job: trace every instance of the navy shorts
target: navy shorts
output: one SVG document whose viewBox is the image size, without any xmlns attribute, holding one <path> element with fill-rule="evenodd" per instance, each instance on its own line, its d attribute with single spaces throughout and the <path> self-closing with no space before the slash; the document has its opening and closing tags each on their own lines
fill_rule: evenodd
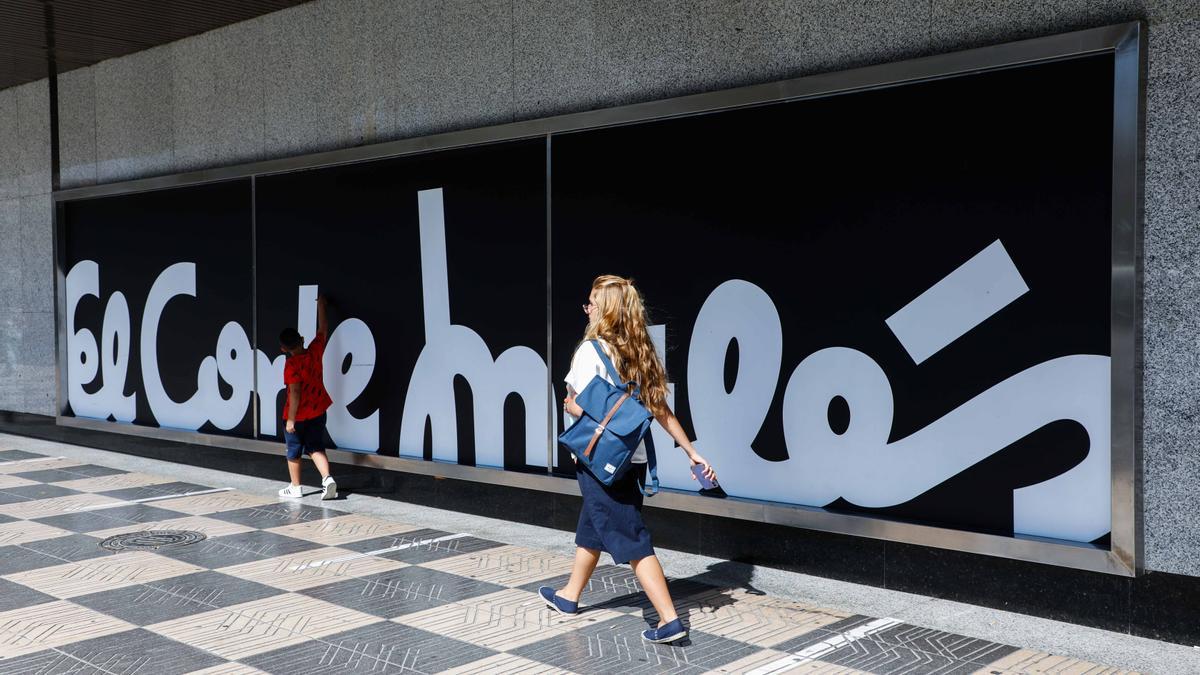
<svg viewBox="0 0 1200 675">
<path fill-rule="evenodd" d="M 310 454 L 326 450 L 324 438 L 326 426 L 326 413 L 318 417 L 307 420 L 295 422 L 295 433 L 288 433 L 285 426 L 284 436 L 287 449 L 287 458 L 291 460 L 299 460 L 302 454 Z"/>
<path fill-rule="evenodd" d="M 632 465 L 626 473 L 610 487 L 606 487 L 580 466 L 576 472 L 582 496 L 582 507 L 577 527 L 575 543 L 580 547 L 608 552 L 616 564 L 622 564 L 654 554 L 650 536 L 641 516 L 643 495 L 639 487 L 640 482 L 646 480 L 646 463 Z"/>
</svg>

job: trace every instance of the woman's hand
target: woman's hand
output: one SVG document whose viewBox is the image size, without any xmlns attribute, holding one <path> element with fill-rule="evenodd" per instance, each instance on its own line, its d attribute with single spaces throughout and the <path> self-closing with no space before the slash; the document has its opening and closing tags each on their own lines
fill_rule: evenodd
<svg viewBox="0 0 1200 675">
<path fill-rule="evenodd" d="M 563 401 L 564 408 L 568 414 L 576 418 L 582 417 L 584 413 L 583 409 L 576 403 L 574 395 L 569 394 Z"/>
<path fill-rule="evenodd" d="M 688 456 L 692 466 L 698 465 L 702 465 L 705 467 L 703 473 L 710 481 L 716 482 L 716 473 L 707 460 L 697 453 L 693 453 Z M 697 480 L 696 476 L 693 472 L 692 476 L 693 480 Z"/>
</svg>

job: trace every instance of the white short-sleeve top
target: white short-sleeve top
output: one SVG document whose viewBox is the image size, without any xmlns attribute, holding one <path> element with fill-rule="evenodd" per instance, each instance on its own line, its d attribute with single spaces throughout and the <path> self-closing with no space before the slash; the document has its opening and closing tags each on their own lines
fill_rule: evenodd
<svg viewBox="0 0 1200 675">
<path fill-rule="evenodd" d="M 572 358 L 570 370 L 565 379 L 566 384 L 576 393 L 582 392 L 595 376 L 599 376 L 610 383 L 615 384 L 609 375 L 607 369 L 594 347 L 589 341 L 585 341 L 576 350 Z M 631 463 L 647 463 L 647 456 L 644 440 L 631 457 Z M 601 345 L 607 355 L 611 358 L 613 348 L 604 341 L 600 340 Z M 564 413 L 568 427 L 577 420 L 568 413 Z"/>
</svg>

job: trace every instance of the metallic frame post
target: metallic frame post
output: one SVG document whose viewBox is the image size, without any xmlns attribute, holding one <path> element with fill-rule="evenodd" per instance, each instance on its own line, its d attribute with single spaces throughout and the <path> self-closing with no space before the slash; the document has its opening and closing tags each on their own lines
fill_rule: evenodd
<svg viewBox="0 0 1200 675">
<path fill-rule="evenodd" d="M 257 270 L 258 255 L 257 246 L 257 210 L 256 177 L 251 175 L 250 180 L 251 221 L 251 293 L 250 297 L 251 335 L 252 385 L 251 407 L 252 421 L 252 434 L 255 439 L 259 439 L 261 419 L 260 412 L 261 398 L 259 389 L 257 353 L 259 349 L 258 339 Z"/>
<path fill-rule="evenodd" d="M 546 474 L 553 474 L 557 448 L 555 431 L 557 427 L 557 407 L 553 404 L 554 392 L 553 382 L 554 378 L 550 369 L 553 351 L 553 335 L 552 248 L 552 135 L 545 134 L 545 176 L 546 210 L 545 216 L 546 230 L 546 346 L 547 377 L 546 384 L 551 397 L 549 409 L 547 410 L 548 424 Z"/>
<path fill-rule="evenodd" d="M 684 492 L 664 491 L 652 504 L 658 507 L 934 547 L 1135 577 L 1142 569 L 1141 458 L 1141 315 L 1145 29 L 1139 21 L 917 59 L 716 92 L 279 159 L 55 192 L 56 299 L 58 408 L 57 421 L 60 425 L 281 455 L 282 445 L 264 441 L 68 417 L 63 365 L 67 362 L 65 326 L 65 202 L 291 172 L 363 161 L 518 140 L 545 138 L 548 145 L 557 134 L 863 91 L 1090 55 L 1113 54 L 1114 67 L 1111 319 L 1111 461 L 1112 531 L 1110 548 L 1020 536 L 1008 537 L 830 512 L 817 508 L 738 498 L 716 500 Z M 578 494 L 576 482 L 558 477 L 351 452 L 333 451 L 333 461 L 368 467 L 504 485 L 563 494 Z M 547 233 L 552 229 L 547 198 Z"/>
<path fill-rule="evenodd" d="M 55 383 L 56 399 L 55 406 L 57 423 L 62 424 L 62 419 L 73 419 L 65 417 L 68 403 L 66 373 L 62 365 L 68 362 L 67 347 L 66 301 L 65 280 L 67 272 L 65 265 L 66 259 L 65 217 L 66 203 L 55 199 L 52 205 L 52 232 L 53 238 L 52 247 L 54 259 L 53 272 L 53 291 L 55 306 Z"/>
<path fill-rule="evenodd" d="M 1114 70 L 1111 311 L 1111 389 L 1112 527 L 1110 555 L 1134 576 L 1143 568 L 1142 523 L 1142 265 L 1142 228 L 1144 205 L 1144 88 L 1146 59 L 1145 32 L 1140 23 L 1126 24 L 1113 49 L 1115 59 Z"/>
</svg>

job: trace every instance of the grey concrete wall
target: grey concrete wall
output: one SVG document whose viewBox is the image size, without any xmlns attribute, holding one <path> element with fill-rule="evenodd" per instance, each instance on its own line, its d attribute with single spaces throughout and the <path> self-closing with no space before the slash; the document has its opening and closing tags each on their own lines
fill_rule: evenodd
<svg viewBox="0 0 1200 675">
<path fill-rule="evenodd" d="M 1200 270 L 1200 1 L 1180 0 L 322 0 L 64 75 L 60 83 L 62 179 L 70 187 L 289 155 L 750 84 L 1139 19 L 1150 23 L 1145 250 L 1145 518 L 1148 568 L 1200 576 Z M 48 283 L 49 209 L 45 163 L 44 83 L 0 93 L 0 240 L 4 247 L 0 294 L 0 408 L 48 412 L 52 388 Z"/>
<path fill-rule="evenodd" d="M 49 124 L 49 93 L 47 81 L 42 81 L 0 91 L 0 409 L 49 414 L 53 412 L 54 392 L 54 354 L 52 277 L 51 190 Z"/>
</svg>

